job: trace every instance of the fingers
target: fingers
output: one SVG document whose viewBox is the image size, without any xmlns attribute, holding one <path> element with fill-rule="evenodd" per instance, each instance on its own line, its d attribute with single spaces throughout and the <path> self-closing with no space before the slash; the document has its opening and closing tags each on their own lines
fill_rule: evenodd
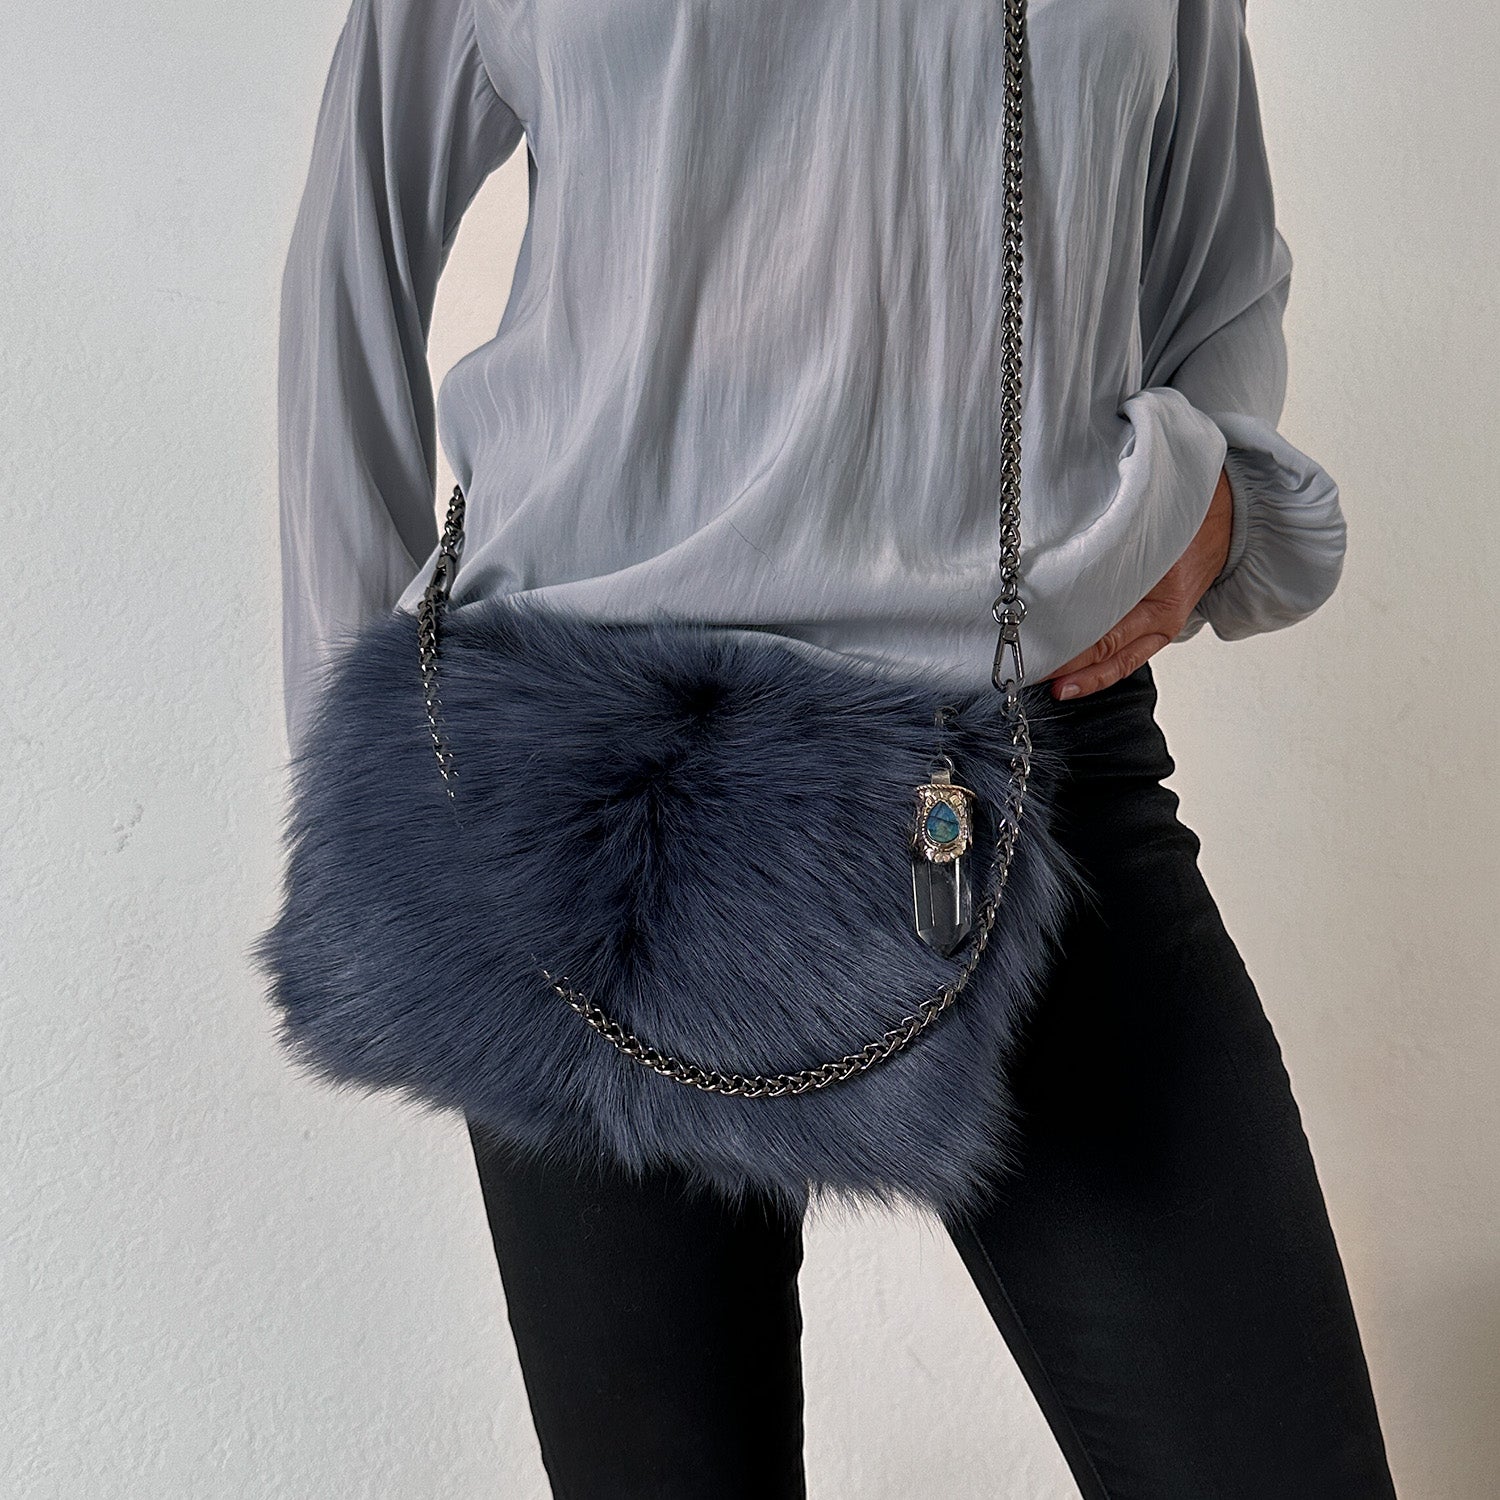
<svg viewBox="0 0 1500 1500">
<path fill-rule="evenodd" d="M 1111 685 L 1136 670 L 1171 641 L 1172 637 L 1159 630 L 1136 638 L 1102 661 L 1064 677 L 1053 679 L 1054 697 L 1066 699 L 1098 691 Z"/>
<path fill-rule="evenodd" d="M 1129 638 L 1124 632 L 1125 622 L 1122 621 L 1092 646 L 1060 666 L 1042 680 L 1060 683 L 1083 669 L 1103 663 L 1118 652 Z"/>
<path fill-rule="evenodd" d="M 1149 595 L 1133 608 L 1095 644 L 1060 666 L 1042 680 L 1047 681 L 1060 680 L 1083 669 L 1102 664 L 1119 653 L 1127 644 L 1151 632 L 1167 633 L 1171 623 L 1161 601 Z M 1175 635 L 1175 628 L 1167 636 Z"/>
<path fill-rule="evenodd" d="M 1052 683 L 1055 698 L 1070 698 L 1101 690 L 1133 672 L 1179 635 L 1193 606 L 1221 570 L 1227 558 L 1228 534 L 1232 521 L 1232 500 L 1227 471 L 1222 468 L 1208 513 L 1187 550 L 1146 596 L 1096 644 L 1041 679 Z"/>
<path fill-rule="evenodd" d="M 1166 618 L 1168 611 L 1161 600 L 1148 597 L 1137 605 L 1093 646 L 1064 664 L 1043 680 L 1051 682 L 1055 698 L 1068 698 L 1101 690 L 1133 672 L 1174 638 L 1181 626 Z"/>
</svg>

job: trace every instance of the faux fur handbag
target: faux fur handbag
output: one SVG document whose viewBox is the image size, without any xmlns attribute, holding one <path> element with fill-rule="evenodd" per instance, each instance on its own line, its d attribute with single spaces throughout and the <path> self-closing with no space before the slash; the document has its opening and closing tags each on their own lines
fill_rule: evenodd
<svg viewBox="0 0 1500 1500">
<path fill-rule="evenodd" d="M 283 908 L 251 950 L 268 977 L 289 1056 L 321 1079 L 464 1112 L 524 1151 L 613 1160 L 635 1170 L 669 1162 L 731 1197 L 761 1187 L 802 1208 L 815 1192 L 888 1203 L 905 1197 L 942 1212 L 963 1208 L 1012 1164 L 1016 1125 L 1005 1064 L 1040 983 L 1079 875 L 1052 828 L 1053 788 L 1062 767 L 1050 694 L 1025 685 L 1019 633 L 1021 91 L 1025 0 L 1006 0 L 1005 301 L 999 631 L 991 692 L 952 698 L 923 683 L 813 658 L 772 633 L 729 631 L 696 621 L 595 622 L 510 596 L 448 606 L 462 540 L 463 492 L 455 489 L 431 581 L 418 612 L 393 610 L 346 639 L 330 660 L 292 775 Z"/>
</svg>

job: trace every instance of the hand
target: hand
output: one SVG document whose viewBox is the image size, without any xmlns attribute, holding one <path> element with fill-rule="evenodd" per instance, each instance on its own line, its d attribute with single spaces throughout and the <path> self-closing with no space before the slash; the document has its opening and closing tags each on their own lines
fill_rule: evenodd
<svg viewBox="0 0 1500 1500">
<path fill-rule="evenodd" d="M 1187 622 L 1188 615 L 1225 566 L 1231 541 L 1232 499 L 1227 473 L 1222 469 L 1206 517 L 1185 553 L 1140 602 L 1096 644 L 1041 680 L 1052 682 L 1054 698 L 1071 697 L 1098 691 L 1129 675 L 1175 638 Z"/>
</svg>

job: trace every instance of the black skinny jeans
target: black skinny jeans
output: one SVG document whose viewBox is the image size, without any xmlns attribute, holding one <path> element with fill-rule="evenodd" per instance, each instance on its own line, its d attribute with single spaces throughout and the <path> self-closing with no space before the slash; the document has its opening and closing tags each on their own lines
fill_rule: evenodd
<svg viewBox="0 0 1500 1500">
<path fill-rule="evenodd" d="M 1255 988 L 1198 869 L 1199 838 L 1177 818 L 1178 797 L 1161 783 L 1175 769 L 1154 714 L 1157 693 L 1149 664 L 1110 688 L 1063 705 L 1072 769 L 1059 801 L 1060 832 L 1083 856 L 1099 898 L 1078 908 L 1014 1069 L 1026 1121 L 1023 1169 L 977 1212 L 946 1226 L 1054 1432 L 1085 1500 L 1378 1500 L 1395 1495 L 1346 1281 L 1288 1075 Z M 768 1500 L 804 1496 L 799 1287 L 803 1226 L 756 1199 L 738 1213 L 665 1172 L 641 1185 L 609 1173 L 518 1161 L 471 1120 L 471 1135 L 529 1402 L 554 1494 L 561 1500 Z"/>
</svg>

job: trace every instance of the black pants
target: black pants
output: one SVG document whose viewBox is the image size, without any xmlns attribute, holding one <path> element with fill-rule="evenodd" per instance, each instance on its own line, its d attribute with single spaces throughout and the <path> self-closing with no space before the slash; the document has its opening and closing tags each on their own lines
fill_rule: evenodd
<svg viewBox="0 0 1500 1500">
<path fill-rule="evenodd" d="M 1373 1500 L 1395 1495 L 1345 1277 L 1277 1040 L 1197 865 L 1199 838 L 1177 818 L 1178 797 L 1161 783 L 1175 769 L 1154 714 L 1156 687 L 1148 665 L 1110 688 L 1063 705 L 1073 768 L 1060 802 L 1061 834 L 1084 856 L 1098 899 L 1079 908 L 1015 1068 L 1027 1121 L 1023 1170 L 979 1211 L 946 1226 L 1043 1411 L 1087 1500 Z M 471 1134 L 519 1357 L 546 1468 L 558 1500 L 774 1500 L 803 1495 L 799 1269 L 803 1228 L 757 1200 L 737 1212 L 666 1173 L 646 1183 L 518 1161 L 471 1121 Z"/>
</svg>

